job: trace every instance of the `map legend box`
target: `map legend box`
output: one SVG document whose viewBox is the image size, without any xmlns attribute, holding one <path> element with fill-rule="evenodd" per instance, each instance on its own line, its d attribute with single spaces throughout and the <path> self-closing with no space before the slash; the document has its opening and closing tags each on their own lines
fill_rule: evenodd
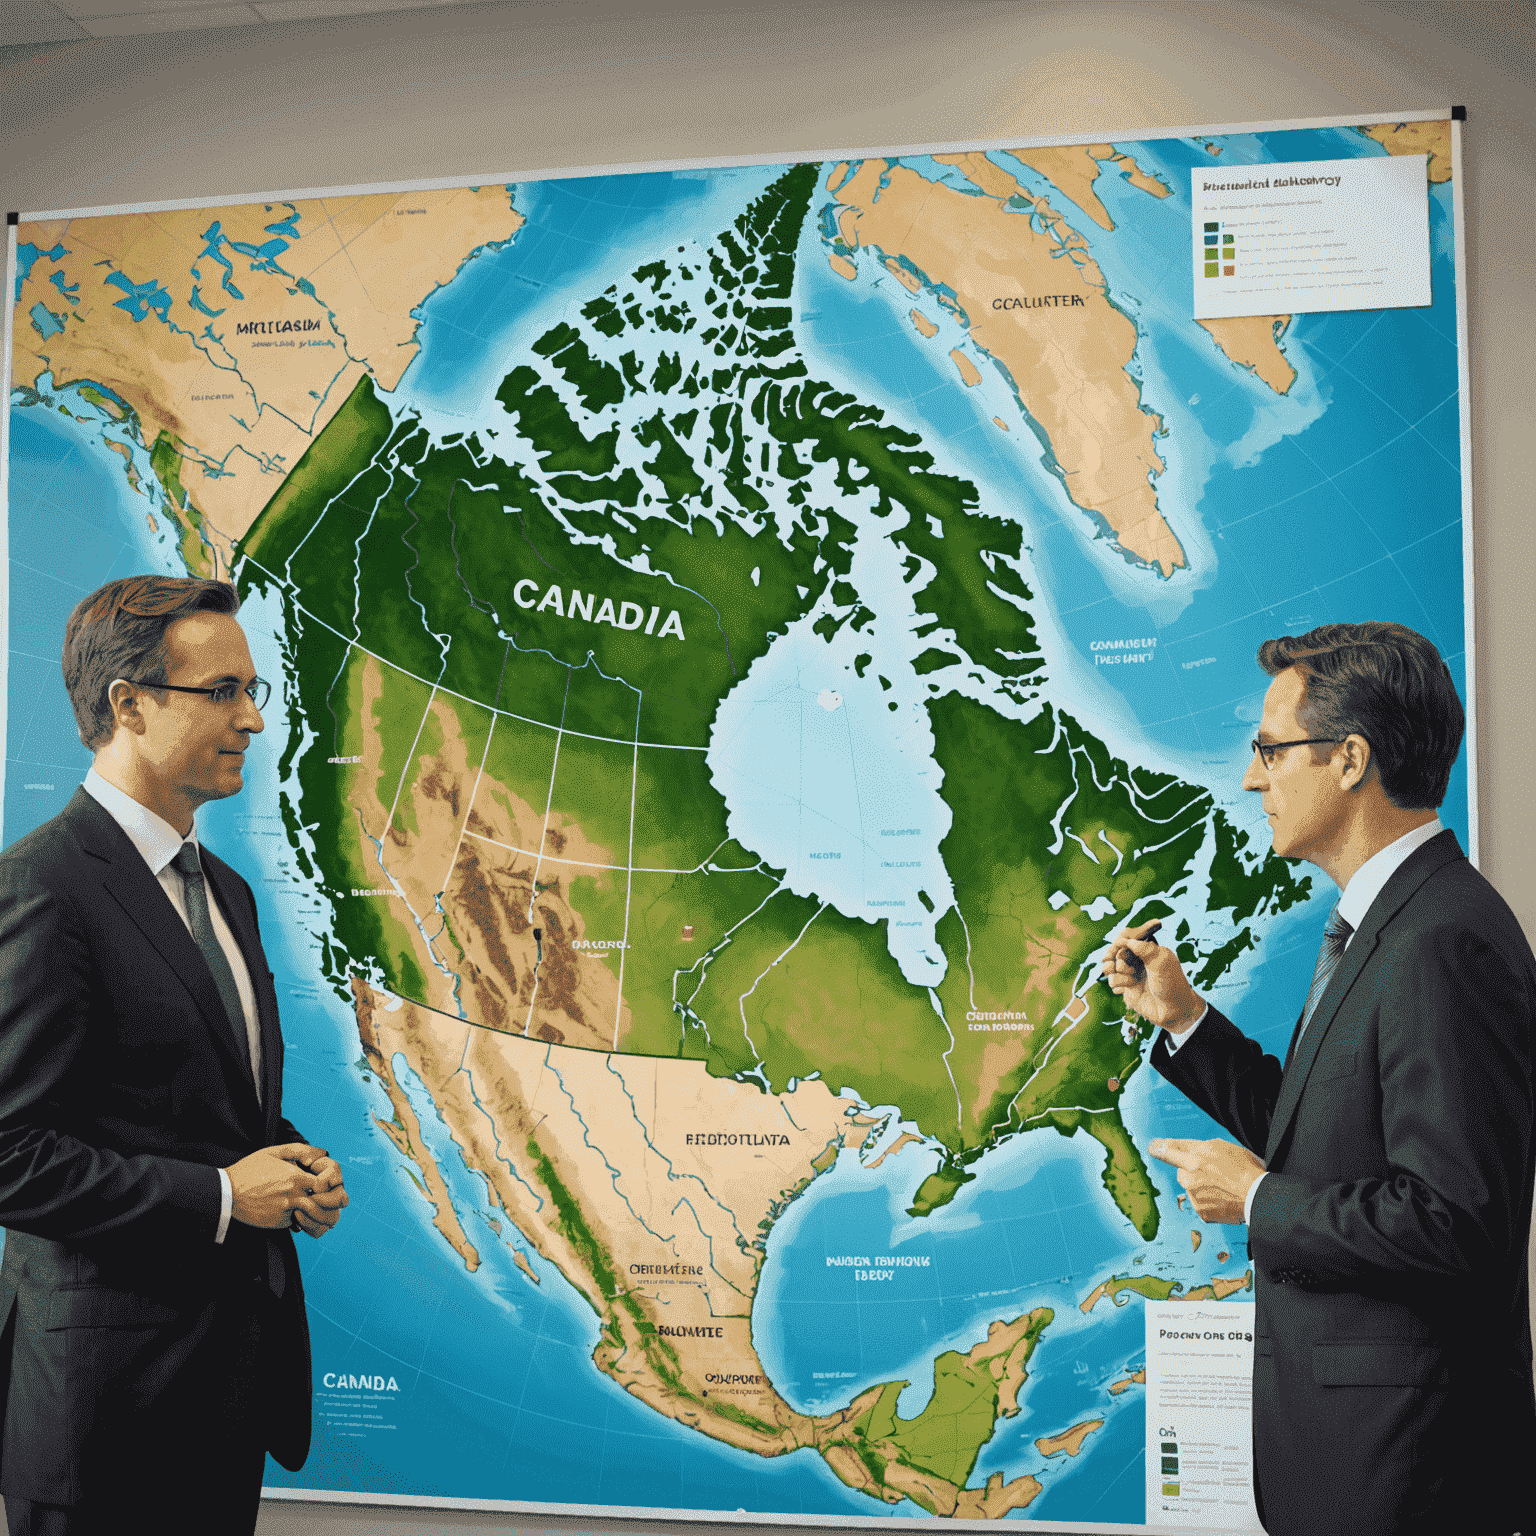
<svg viewBox="0 0 1536 1536">
<path fill-rule="evenodd" d="M 1197 170 L 1192 174 L 1194 319 L 1426 306 L 1431 303 L 1429 229 L 1425 195 L 1427 156 L 1398 156 Z"/>
<path fill-rule="evenodd" d="M 1148 1301 L 1145 1308 L 1147 1392 L 1146 1443 L 1147 1486 L 1146 1521 L 1152 1526 L 1261 1532 L 1253 1500 L 1250 1419 L 1254 1304 L 1246 1302 L 1197 1303 Z"/>
</svg>

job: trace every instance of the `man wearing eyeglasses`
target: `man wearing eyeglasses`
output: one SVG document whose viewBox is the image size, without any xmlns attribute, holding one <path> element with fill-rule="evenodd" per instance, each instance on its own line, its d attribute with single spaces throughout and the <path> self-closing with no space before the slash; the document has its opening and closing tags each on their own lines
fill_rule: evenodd
<svg viewBox="0 0 1536 1536">
<path fill-rule="evenodd" d="M 108 584 L 77 605 L 67 625 L 62 668 L 83 744 L 95 754 L 91 772 L 64 811 L 0 855 L 0 1223 L 7 1232 L 0 1274 L 0 1486 L 11 1536 L 91 1536 L 132 1526 L 161 1533 L 251 1533 L 267 1451 L 295 1470 L 308 1454 L 311 1384 L 307 1325 L 293 1232 L 323 1237 L 348 1203 L 340 1167 L 282 1116 L 282 1035 L 250 886 L 197 840 L 198 807 L 240 792 L 249 738 L 260 731 L 268 685 L 256 676 L 230 585 L 212 581 L 139 576 Z"/>
<path fill-rule="evenodd" d="M 1425 638 L 1398 624 L 1337 624 L 1265 643 L 1258 660 L 1272 679 L 1243 787 L 1260 796 L 1280 856 L 1314 863 L 1340 891 L 1283 1065 L 1191 990 L 1174 955 L 1142 927 L 1124 932 L 1103 967 L 1112 987 L 1131 1008 L 1161 1027 L 1151 1063 L 1240 1142 L 1152 1141 L 1150 1152 L 1172 1165 L 1203 1220 L 1248 1224 L 1256 1303 L 1253 1420 L 1256 1504 L 1270 1536 L 1536 1535 L 1530 1456 L 1536 1440 L 1527 1268 L 1533 1180 L 1533 1021 L 1536 1017 L 1536 961 L 1516 919 L 1436 817 L 1463 737 L 1464 713 L 1442 658 Z"/>
</svg>

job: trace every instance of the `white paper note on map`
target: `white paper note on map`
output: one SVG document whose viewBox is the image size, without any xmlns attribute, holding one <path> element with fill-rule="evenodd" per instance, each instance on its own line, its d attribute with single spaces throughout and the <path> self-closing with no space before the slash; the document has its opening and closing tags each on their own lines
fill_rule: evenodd
<svg viewBox="0 0 1536 1536">
<path fill-rule="evenodd" d="M 1431 304 L 1426 156 L 1389 156 L 1378 159 L 1350 159 L 1197 169 L 1192 174 L 1194 319 L 1205 319 L 1424 306 Z"/>
<path fill-rule="evenodd" d="M 1254 1307 L 1253 1303 L 1146 1303 L 1146 1418 L 1147 1524 L 1187 1529 L 1261 1532 L 1252 1492 L 1251 1400 Z"/>
</svg>

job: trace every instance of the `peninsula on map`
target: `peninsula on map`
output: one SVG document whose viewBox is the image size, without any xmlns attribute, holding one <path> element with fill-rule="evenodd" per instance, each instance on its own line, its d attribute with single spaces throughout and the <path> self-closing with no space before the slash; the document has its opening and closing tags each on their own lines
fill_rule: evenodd
<svg viewBox="0 0 1536 1536">
<path fill-rule="evenodd" d="M 842 210 L 836 227 L 845 246 L 869 248 L 901 264 L 961 317 L 974 343 L 1007 370 L 1023 410 L 1039 424 L 1050 447 L 1050 461 L 1072 501 L 1099 519 L 1128 554 L 1168 575 L 1186 564 L 1184 550 L 1159 509 L 1154 483 L 1165 467 L 1154 445 L 1162 422 L 1142 404 L 1140 387 L 1126 370 L 1137 345 L 1136 325 L 1108 298 L 1107 285 L 1087 246 L 1044 197 L 1032 197 L 1019 181 L 982 153 L 936 156 L 961 171 L 981 195 L 931 181 L 899 162 L 867 161 L 829 187 Z M 998 301 L 1063 293 L 1082 301 L 1045 310 L 1000 307 Z"/>
</svg>

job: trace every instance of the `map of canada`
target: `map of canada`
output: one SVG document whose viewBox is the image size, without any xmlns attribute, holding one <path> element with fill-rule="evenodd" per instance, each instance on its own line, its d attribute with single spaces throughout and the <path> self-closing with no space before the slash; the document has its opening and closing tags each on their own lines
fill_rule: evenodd
<svg viewBox="0 0 1536 1536">
<path fill-rule="evenodd" d="M 1447 125 L 1410 125 L 735 168 L 23 221 L 13 288 L 11 717 L 6 839 L 59 809 L 85 761 L 47 697 L 63 612 L 96 583 L 133 568 L 230 575 L 274 699 L 244 797 L 206 810 L 202 835 L 253 878 L 283 999 L 290 1117 L 346 1163 L 354 1207 L 332 1241 L 304 1255 L 315 1337 L 317 1452 L 300 1475 L 269 1468 L 270 1487 L 624 1509 L 1142 1522 L 1140 1299 L 1249 1297 L 1242 1234 L 1202 1233 L 1147 1139 L 1210 1132 L 1143 1068 L 1151 1032 L 1094 979 L 1114 932 L 1156 918 L 1196 983 L 1269 1044 L 1284 1036 L 1324 909 L 1312 875 L 1279 859 L 1238 785 L 1264 679 L 1251 660 L 1259 639 L 1339 617 L 1400 617 L 1461 663 L 1460 501 Z M 1189 179 L 1203 164 L 1427 152 L 1437 298 L 1429 311 L 1190 320 Z"/>
</svg>

